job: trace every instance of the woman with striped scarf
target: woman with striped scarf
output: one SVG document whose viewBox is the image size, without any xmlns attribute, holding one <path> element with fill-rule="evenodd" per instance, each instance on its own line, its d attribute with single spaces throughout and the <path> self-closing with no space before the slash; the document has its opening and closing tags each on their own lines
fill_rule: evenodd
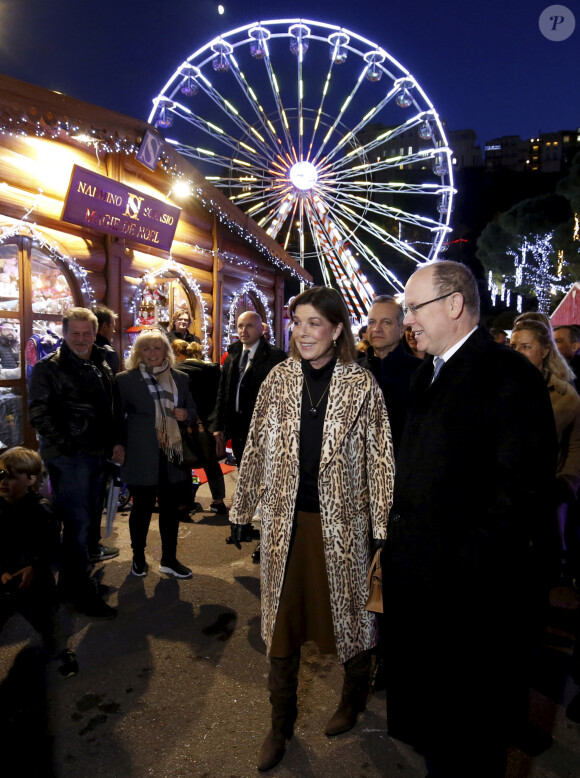
<svg viewBox="0 0 580 778">
<path fill-rule="evenodd" d="M 174 357 L 166 335 L 157 330 L 146 330 L 136 339 L 126 363 L 126 370 L 116 376 L 116 397 L 124 423 L 119 433 L 119 442 L 125 446 L 125 462 L 120 474 L 133 495 L 133 505 L 129 522 L 133 558 L 131 574 L 141 577 L 147 576 L 148 566 L 145 556 L 146 541 L 152 514 L 157 500 L 159 509 L 159 525 L 162 549 L 160 572 L 183 579 L 192 577 L 192 571 L 177 560 L 176 553 L 180 510 L 187 497 L 191 471 L 181 463 L 183 458 L 180 427 L 194 422 L 197 416 L 195 406 L 191 397 L 187 377 L 173 369 Z"/>
</svg>

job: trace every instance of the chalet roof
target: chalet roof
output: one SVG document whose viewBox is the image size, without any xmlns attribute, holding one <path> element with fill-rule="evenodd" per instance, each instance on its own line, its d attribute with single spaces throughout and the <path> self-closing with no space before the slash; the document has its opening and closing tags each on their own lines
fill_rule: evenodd
<svg viewBox="0 0 580 778">
<path fill-rule="evenodd" d="M 6 134 L 44 137 L 75 145 L 88 142 L 79 139 L 82 135 L 91 143 L 98 143 L 99 150 L 108 153 L 113 152 L 134 155 L 138 150 L 147 129 L 157 132 L 153 126 L 144 121 L 96 106 L 66 95 L 8 77 L 0 74 L 0 133 Z M 252 245 L 268 260 L 285 272 L 289 272 L 309 282 L 313 281 L 310 274 L 285 251 L 250 217 L 235 205 L 169 143 L 165 142 L 155 175 L 165 175 L 170 179 L 178 175 L 191 182 L 194 191 L 205 210 L 216 214 L 218 219 Z"/>
</svg>

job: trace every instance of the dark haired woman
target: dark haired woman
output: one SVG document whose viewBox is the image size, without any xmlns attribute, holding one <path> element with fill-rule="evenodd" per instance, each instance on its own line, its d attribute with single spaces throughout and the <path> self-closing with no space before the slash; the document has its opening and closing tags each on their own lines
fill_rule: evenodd
<svg viewBox="0 0 580 778">
<path fill-rule="evenodd" d="M 242 525 L 249 523 L 258 501 L 261 509 L 261 565 L 262 633 L 270 660 L 269 687 L 273 724 L 261 748 L 257 769 L 265 771 L 281 761 L 297 715 L 297 681 L 302 643 L 315 641 L 322 653 L 337 653 L 346 670 L 340 705 L 324 731 L 330 736 L 352 729 L 366 702 L 372 650 L 377 641 L 376 617 L 364 609 L 368 594 L 367 579 L 373 541 L 384 540 L 391 501 L 394 470 L 389 423 L 381 391 L 371 374 L 356 364 L 354 341 L 346 308 L 339 293 L 327 287 L 314 287 L 298 295 L 289 306 L 293 325 L 291 358 L 272 369 L 260 390 L 241 466 L 231 514 L 232 537 L 239 547 Z"/>
</svg>

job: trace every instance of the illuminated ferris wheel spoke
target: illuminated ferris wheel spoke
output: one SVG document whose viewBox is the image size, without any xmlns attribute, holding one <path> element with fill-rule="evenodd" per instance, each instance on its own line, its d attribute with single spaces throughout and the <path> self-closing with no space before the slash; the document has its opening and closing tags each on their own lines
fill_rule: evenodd
<svg viewBox="0 0 580 778">
<path fill-rule="evenodd" d="M 297 83 L 298 123 L 297 131 L 298 133 L 298 155 L 297 159 L 303 159 L 304 145 L 304 130 L 303 107 L 303 67 L 302 69 L 304 49 L 302 42 L 300 41 L 298 45 L 297 60 Z"/>
<path fill-rule="evenodd" d="M 353 236 L 351 243 L 369 263 L 396 291 L 400 292 L 404 291 L 404 283 L 386 266 L 382 260 L 378 258 L 372 250 L 355 236 Z"/>
<path fill-rule="evenodd" d="M 239 195 L 230 199 L 240 205 L 240 199 L 244 199 L 243 206 L 247 213 L 252 212 L 253 214 L 256 209 L 256 202 L 260 203 L 259 213 L 268 209 L 273 221 L 283 204 L 283 196 L 279 195 L 273 195 L 264 198 L 263 194 L 254 195 L 250 192 Z"/>
<path fill-rule="evenodd" d="M 357 125 L 341 138 L 334 148 L 325 156 L 325 162 L 331 161 L 335 156 L 341 152 L 344 145 L 364 129 L 397 94 L 399 90 L 394 88 L 386 95 L 384 99 L 373 108 L 367 112 L 363 118 L 359 121 Z"/>
<path fill-rule="evenodd" d="M 233 68 L 232 72 L 234 76 L 245 95 L 253 112 L 256 116 L 261 126 L 262 134 L 251 124 L 251 131 L 256 137 L 261 138 L 263 143 L 266 143 L 264 135 L 269 138 L 274 150 L 282 143 L 276 132 L 275 126 L 268 117 L 264 109 L 259 101 L 255 92 L 249 85 L 244 75 L 240 70 L 236 62 Z M 276 154 L 273 150 L 271 154 Z"/>
<path fill-rule="evenodd" d="M 359 268 L 348 247 L 344 246 L 344 238 L 343 234 L 331 217 L 322 200 L 318 199 L 313 204 L 326 239 L 331 243 L 335 256 L 358 296 L 365 304 L 372 302 L 374 291 Z"/>
<path fill-rule="evenodd" d="M 255 165 L 267 166 L 269 162 L 257 149 L 248 145 L 245 141 L 239 140 L 214 123 L 192 114 L 183 115 L 185 121 L 204 133 L 209 138 L 218 143 L 223 149 L 228 149 L 231 155 L 228 159 L 244 167 L 249 168 Z M 201 159 L 208 157 L 218 158 L 221 154 L 207 150 L 194 155 Z M 188 147 L 193 150 L 200 147 Z M 179 145 L 184 149 L 184 144 Z"/>
<path fill-rule="evenodd" d="M 264 58 L 264 62 L 269 80 L 272 90 L 274 99 L 280 122 L 280 124 L 286 143 L 287 150 L 292 153 L 292 157 L 296 160 L 297 156 L 295 151 L 290 132 L 290 126 L 281 98 L 277 79 L 273 69 L 269 53 L 268 51 Z"/>
<path fill-rule="evenodd" d="M 401 222 L 407 223 L 411 225 L 424 228 L 428 230 L 439 228 L 439 223 L 432 218 L 410 213 L 401 209 L 395 208 L 388 205 L 376 204 L 371 200 L 364 198 L 355 198 L 343 193 L 343 202 L 334 197 L 334 204 L 337 211 L 344 211 L 347 213 L 355 211 L 364 211 L 364 213 L 371 213 Z M 348 208 L 347 203 L 352 206 L 352 210 Z"/>
<path fill-rule="evenodd" d="M 318 227 L 316 223 L 311 217 L 310 212 L 309 213 L 309 224 L 312 236 L 317 248 L 319 256 L 323 256 L 327 261 L 321 262 L 321 269 L 323 276 L 324 282 L 326 286 L 332 286 L 328 270 L 328 257 L 331 253 L 331 247 L 319 233 Z"/>
<path fill-rule="evenodd" d="M 360 86 L 367 72 L 366 66 L 361 72 L 357 81 L 354 87 L 346 99 L 342 104 L 339 112 L 333 124 L 327 132 L 318 150 L 313 159 L 313 163 L 316 163 L 320 158 L 324 150 L 329 143 L 331 138 L 342 123 L 343 116 Z M 349 130 L 349 133 L 341 139 L 341 146 L 351 134 Z"/>
<path fill-rule="evenodd" d="M 414 77 L 382 47 L 342 27 L 304 19 L 259 21 L 224 33 L 190 55 L 154 99 L 149 121 L 163 129 L 175 124 L 175 149 L 195 160 L 201 172 L 311 271 L 311 263 L 317 261 L 323 281 L 340 289 L 353 316 L 359 317 L 372 299 L 374 279 L 399 291 L 403 286 L 397 275 L 436 256 L 448 234 L 454 195 L 452 157 L 438 113 Z"/>
<path fill-rule="evenodd" d="M 415 262 L 427 261 L 427 257 L 412 245 L 394 236 L 378 224 L 368 221 L 366 225 L 366 231 L 385 244 L 397 249 L 400 252 Z M 354 229 L 361 220 L 347 210 L 342 207 L 342 218 L 347 222 L 351 222 L 354 228 L 347 227 L 346 231 L 350 239 L 354 238 L 355 234 Z"/>
<path fill-rule="evenodd" d="M 368 155 L 376 149 L 392 141 L 397 137 L 418 126 L 426 127 L 429 122 L 434 120 L 434 112 L 431 110 L 427 111 L 422 111 L 398 126 L 382 132 L 373 139 L 356 149 L 350 151 L 341 159 L 336 163 L 339 165 L 344 165 L 348 164 L 349 158 L 356 153 L 365 153 Z"/>
<path fill-rule="evenodd" d="M 318 202 L 315 207 L 310 207 L 308 210 L 313 232 L 321 249 L 321 254 L 325 260 L 323 267 L 323 274 L 328 284 L 328 273 L 325 265 L 328 264 L 348 306 L 351 315 L 360 316 L 364 314 L 359 303 L 359 297 L 362 304 L 367 310 L 372 303 L 373 291 L 371 287 L 369 296 L 357 294 L 357 280 L 356 275 L 354 286 L 346 271 L 341 265 L 339 254 L 340 249 L 339 245 L 333 245 L 332 228 L 325 216 L 323 207 Z"/>
<path fill-rule="evenodd" d="M 335 57 L 333 57 L 324 83 L 318 109 L 316 113 L 316 118 L 311 133 L 311 138 L 308 151 L 306 155 L 306 160 L 310 160 L 312 153 L 315 141 L 320 125 L 321 119 L 323 115 L 323 108 L 330 84 L 332 73 L 335 63 Z"/>
</svg>

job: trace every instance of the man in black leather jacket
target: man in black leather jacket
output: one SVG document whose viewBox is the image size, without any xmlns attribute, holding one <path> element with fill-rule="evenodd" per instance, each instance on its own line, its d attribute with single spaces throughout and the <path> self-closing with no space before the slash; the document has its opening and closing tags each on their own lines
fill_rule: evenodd
<svg viewBox="0 0 580 778">
<path fill-rule="evenodd" d="M 103 601 L 90 574 L 88 543 L 90 525 L 100 521 L 100 509 L 108 456 L 119 462 L 122 457 L 122 449 L 114 445 L 114 419 L 112 393 L 113 377 L 103 349 L 94 343 L 97 326 L 96 316 L 86 308 L 71 308 L 63 318 L 63 343 L 57 351 L 38 362 L 32 370 L 29 393 L 29 418 L 40 437 L 40 452 L 49 474 L 57 508 L 63 519 L 63 550 L 59 584 L 62 594 L 87 615 L 94 618 L 113 618 L 118 613 Z"/>
</svg>

